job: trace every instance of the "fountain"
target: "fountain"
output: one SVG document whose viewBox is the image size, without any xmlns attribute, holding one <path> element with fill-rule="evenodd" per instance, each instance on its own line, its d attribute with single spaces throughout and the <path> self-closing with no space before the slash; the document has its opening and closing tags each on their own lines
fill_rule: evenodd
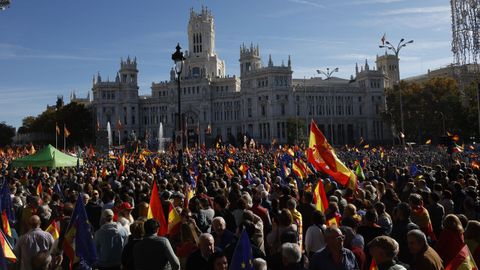
<svg viewBox="0 0 480 270">
<path fill-rule="evenodd" d="M 109 149 L 112 145 L 112 132 L 110 122 L 107 122 L 107 126 L 108 138 L 108 143 Z"/>
<path fill-rule="evenodd" d="M 164 146 L 163 129 L 163 124 L 161 121 L 159 125 L 158 140 L 159 145 L 158 150 L 160 152 L 164 152 Z"/>
</svg>

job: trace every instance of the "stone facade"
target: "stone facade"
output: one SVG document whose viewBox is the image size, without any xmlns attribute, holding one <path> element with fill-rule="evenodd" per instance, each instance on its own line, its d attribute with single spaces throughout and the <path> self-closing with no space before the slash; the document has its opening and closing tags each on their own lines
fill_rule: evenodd
<svg viewBox="0 0 480 270">
<path fill-rule="evenodd" d="M 211 138 L 221 137 L 223 141 L 242 140 L 245 134 L 261 144 L 268 144 L 274 139 L 280 143 L 287 143 L 287 121 L 293 119 L 301 119 L 308 122 L 314 118 L 329 140 L 332 136 L 336 145 L 357 143 L 361 138 L 371 143 L 380 143 L 389 140 L 391 133 L 381 117 L 385 102 L 383 73 L 369 67 L 367 62 L 350 80 L 333 77 L 327 80 L 319 78 L 299 79 L 292 79 L 292 64 L 289 55 L 287 64 L 275 65 L 269 55 L 268 65 L 263 65 L 258 45 L 240 46 L 240 77 L 226 75 L 224 62 L 220 59 L 215 50 L 215 33 L 213 16 L 209 10 L 202 8 L 201 12 L 191 11 L 188 27 L 189 48 L 185 53 L 185 60 L 181 77 L 181 109 L 185 116 L 188 134 L 199 134 L 198 140 L 202 143 Z M 146 133 L 152 138 L 158 137 L 158 126 L 163 123 L 165 137 L 173 138 L 176 130 L 178 93 L 174 69 L 170 70 L 170 80 L 151 84 L 151 96 L 138 96 L 137 72 L 137 60 L 128 58 L 122 62 L 114 82 L 103 82 L 99 73 L 93 80 L 93 104 L 96 118 L 103 130 L 109 121 L 114 128 L 116 122 L 121 122 L 124 137 L 133 131 L 141 137 Z"/>
</svg>

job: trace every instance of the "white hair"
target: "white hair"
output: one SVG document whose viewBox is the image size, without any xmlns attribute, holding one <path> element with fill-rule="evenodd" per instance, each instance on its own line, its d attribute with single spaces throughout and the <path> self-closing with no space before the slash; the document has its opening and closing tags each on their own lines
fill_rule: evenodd
<svg viewBox="0 0 480 270">
<path fill-rule="evenodd" d="M 302 255 L 299 245 L 295 243 L 284 243 L 281 248 L 282 252 L 282 256 L 288 263 L 289 264 L 294 264 L 300 262 Z"/>
<path fill-rule="evenodd" d="M 407 237 L 414 237 L 418 242 L 423 243 L 424 247 L 425 246 L 428 244 L 427 239 L 425 233 L 424 234 L 421 230 L 415 229 L 408 232 Z"/>
<path fill-rule="evenodd" d="M 268 269 L 267 264 L 267 263 L 264 259 L 260 258 L 255 258 L 253 261 L 254 270 L 266 270 Z"/>
</svg>

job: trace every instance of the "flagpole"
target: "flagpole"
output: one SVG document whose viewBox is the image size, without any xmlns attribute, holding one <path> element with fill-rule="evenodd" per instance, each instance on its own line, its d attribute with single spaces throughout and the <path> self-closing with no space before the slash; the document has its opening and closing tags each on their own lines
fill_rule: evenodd
<svg viewBox="0 0 480 270">
<path fill-rule="evenodd" d="M 58 137 L 57 128 L 58 126 L 56 122 L 55 133 L 55 144 L 56 144 L 55 148 L 58 149 Z"/>
<path fill-rule="evenodd" d="M 66 135 L 65 133 L 66 127 L 64 123 L 64 152 L 66 152 Z"/>
<path fill-rule="evenodd" d="M 121 137 L 120 139 L 121 134 L 120 133 L 120 129 L 116 130 L 118 131 L 118 144 L 120 147 Z"/>
</svg>

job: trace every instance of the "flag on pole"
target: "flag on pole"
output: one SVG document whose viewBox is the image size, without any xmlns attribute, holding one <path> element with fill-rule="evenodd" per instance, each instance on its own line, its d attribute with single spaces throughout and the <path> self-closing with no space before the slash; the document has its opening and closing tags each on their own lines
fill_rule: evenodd
<svg viewBox="0 0 480 270">
<path fill-rule="evenodd" d="M 43 192 L 43 189 L 41 180 L 39 177 L 36 187 L 36 194 L 39 196 L 41 196 Z"/>
<path fill-rule="evenodd" d="M 56 220 L 53 220 L 49 226 L 47 227 L 45 231 L 51 234 L 54 240 L 58 239 L 60 234 L 60 233 Z"/>
<path fill-rule="evenodd" d="M 31 155 L 35 154 L 36 152 L 35 148 L 33 144 L 31 144 L 31 147 L 29 153 Z"/>
<path fill-rule="evenodd" d="M 84 204 L 82 197 L 82 194 L 79 194 L 75 206 L 70 222 L 67 227 L 63 242 L 63 249 L 64 253 L 69 260 L 70 266 L 70 270 L 73 268 L 73 264 L 77 257 L 80 261 L 79 264 L 85 269 L 87 269 L 95 264 L 98 259 L 94 240 L 93 239 L 91 230 L 92 226 L 88 223 L 88 219 Z"/>
<path fill-rule="evenodd" d="M 333 149 L 327 141 L 320 129 L 317 126 L 312 118 L 310 129 L 309 144 L 309 148 L 307 151 L 307 157 L 309 161 L 317 170 L 322 171 L 331 176 L 335 181 L 344 186 L 355 189 L 356 187 L 357 178 L 355 174 L 340 161 L 336 155 Z"/>
<path fill-rule="evenodd" d="M 169 205 L 168 225 L 168 234 L 169 236 L 173 236 L 177 234 L 180 230 L 181 226 L 181 221 L 182 221 L 181 217 L 171 203 Z"/>
<path fill-rule="evenodd" d="M 56 124 L 56 129 L 55 127 L 56 131 L 56 135 L 60 135 L 60 129 L 57 123 Z"/>
<path fill-rule="evenodd" d="M 7 263 L 5 255 L 3 248 L 2 244 L 1 246 L 0 244 L 0 269 L 8 269 L 7 267 Z"/>
<path fill-rule="evenodd" d="M 121 158 L 119 156 L 118 158 L 119 164 L 119 168 L 117 172 L 117 175 L 120 176 L 124 172 L 125 168 L 125 154 L 123 154 Z"/>
<path fill-rule="evenodd" d="M 386 35 L 386 34 L 385 32 L 381 39 L 382 45 L 385 45 Z"/>
<path fill-rule="evenodd" d="M 306 174 L 306 170 L 303 166 L 302 164 L 297 161 L 294 161 L 292 165 L 292 169 L 295 175 L 296 175 L 301 179 L 303 180 L 306 179 L 307 175 Z"/>
<path fill-rule="evenodd" d="M 328 207 L 328 202 L 324 188 L 323 183 L 319 178 L 319 180 L 314 190 L 313 198 L 313 202 L 315 205 L 317 210 L 323 212 L 324 214 Z"/>
<path fill-rule="evenodd" d="M 64 135 L 67 139 L 71 134 L 69 130 L 68 130 L 66 126 L 64 126 Z"/>
<path fill-rule="evenodd" d="M 122 128 L 122 124 L 120 119 L 118 119 L 116 124 L 116 128 L 117 130 L 121 130 Z"/>
<path fill-rule="evenodd" d="M 3 231 L 0 230 L 0 244 L 2 251 L 2 255 L 0 255 L 1 256 L 13 263 L 14 263 L 18 260 L 17 259 L 10 244 L 7 239 L 6 239 L 4 234 Z"/>
<path fill-rule="evenodd" d="M 163 207 L 158 193 L 158 189 L 156 181 L 154 181 L 151 194 L 147 217 L 148 219 L 152 218 L 157 220 L 160 224 L 160 228 L 158 234 L 159 236 L 163 236 L 167 235 L 168 231 L 168 226 L 163 209 Z"/>
<path fill-rule="evenodd" d="M 239 239 L 236 245 L 234 252 L 229 269 L 230 270 L 254 270 L 253 263 L 253 255 L 250 241 L 246 230 L 243 230 Z"/>
<path fill-rule="evenodd" d="M 224 170 L 225 174 L 229 177 L 233 177 L 234 176 L 234 172 L 232 170 L 228 165 L 229 164 L 224 164 Z"/>
<path fill-rule="evenodd" d="M 10 237 L 12 237 L 11 227 L 10 223 L 11 224 L 15 223 L 16 219 L 13 209 L 12 201 L 8 183 L 7 181 L 4 181 L 1 192 L 0 205 L 0 209 L 1 219 L 0 219 L 2 226 L 3 232 Z"/>
</svg>

